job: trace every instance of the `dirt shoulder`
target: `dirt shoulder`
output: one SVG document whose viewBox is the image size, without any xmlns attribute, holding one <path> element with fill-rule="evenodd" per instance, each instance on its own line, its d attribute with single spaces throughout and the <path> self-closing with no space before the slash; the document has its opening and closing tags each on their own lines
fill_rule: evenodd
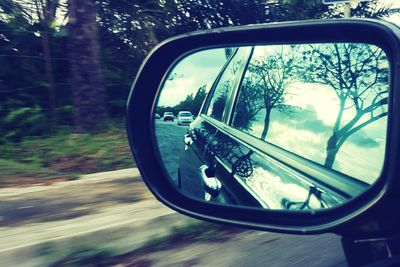
<svg viewBox="0 0 400 267">
<path fill-rule="evenodd" d="M 48 185 L 46 188 L 42 186 L 19 189 L 25 191 L 19 195 L 18 189 L 0 189 L 0 213 L 1 215 L 0 226 L 13 226 L 31 223 L 70 219 L 99 212 L 104 208 L 138 202 L 139 201 L 153 198 L 143 182 L 140 176 L 134 177 L 127 177 L 115 179 L 100 179 L 96 181 L 96 177 L 87 179 L 83 178 L 84 181 L 67 181 L 62 182 L 57 185 Z"/>
</svg>

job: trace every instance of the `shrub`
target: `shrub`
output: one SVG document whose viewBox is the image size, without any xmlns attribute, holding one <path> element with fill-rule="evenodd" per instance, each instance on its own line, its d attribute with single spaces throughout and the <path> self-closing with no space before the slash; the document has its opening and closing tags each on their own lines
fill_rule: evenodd
<svg viewBox="0 0 400 267">
<path fill-rule="evenodd" d="M 48 134 L 49 120 L 40 107 L 37 106 L 33 107 L 24 107 L 15 109 L 9 112 L 0 123 L 3 133 L 2 137 L 3 141 L 7 140 L 8 141 L 19 142 L 23 137 L 28 136 L 33 136 L 44 135 Z"/>
</svg>

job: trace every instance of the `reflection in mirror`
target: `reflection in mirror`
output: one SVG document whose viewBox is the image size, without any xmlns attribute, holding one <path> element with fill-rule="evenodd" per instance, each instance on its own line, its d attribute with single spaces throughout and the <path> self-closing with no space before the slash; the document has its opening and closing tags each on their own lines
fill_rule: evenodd
<svg viewBox="0 0 400 267">
<path fill-rule="evenodd" d="M 384 163 L 386 142 L 390 68 L 385 52 L 377 46 L 358 43 L 326 43 L 322 44 L 277 45 L 220 48 L 205 50 L 188 55 L 172 68 L 163 84 L 154 113 L 155 133 L 161 158 L 173 184 L 185 195 L 203 201 L 224 204 L 296 211 L 327 208 L 341 205 L 364 192 L 379 178 Z"/>
</svg>

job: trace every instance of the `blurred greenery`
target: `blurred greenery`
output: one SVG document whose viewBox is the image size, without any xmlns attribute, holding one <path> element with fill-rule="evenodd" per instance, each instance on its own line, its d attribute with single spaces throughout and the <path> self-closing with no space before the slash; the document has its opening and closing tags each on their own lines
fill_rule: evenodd
<svg viewBox="0 0 400 267">
<path fill-rule="evenodd" d="M 113 266 L 118 264 L 118 258 L 114 257 L 112 252 L 105 249 L 101 249 L 93 248 L 87 247 L 89 248 L 79 248 L 49 266 L 76 267 L 82 266 L 89 267 L 100 267 Z"/>
<path fill-rule="evenodd" d="M 129 168 L 135 166 L 129 147 L 123 122 L 109 122 L 104 132 L 96 134 L 75 134 L 68 128 L 61 129 L 57 133 L 45 136 L 23 138 L 19 143 L 9 142 L 0 143 L 0 180 L 10 177 L 32 177 L 53 178 L 60 177 L 70 179 L 79 174 L 113 170 L 124 168 Z"/>
<path fill-rule="evenodd" d="M 15 177 L 28 177 L 39 178 L 43 180 L 47 179 L 58 178 L 74 179 L 76 177 L 72 174 L 65 174 L 58 172 L 50 170 L 51 169 L 41 167 L 35 164 L 28 164 L 6 159 L 0 159 L 0 186 L 2 186 L 16 183 Z"/>
<path fill-rule="evenodd" d="M 226 0 L 215 1 L 203 0 L 166 1 L 150 0 L 119 1 L 103 0 L 94 1 L 95 8 L 85 6 L 85 15 L 78 18 L 73 17 L 78 4 L 93 2 L 65 0 L 1 0 L 0 5 L 0 159 L 2 163 L 1 175 L 5 177 L 24 163 L 24 175 L 41 176 L 43 172 L 77 173 L 83 173 L 115 169 L 132 166 L 132 161 L 122 124 L 112 126 L 116 120 L 122 120 L 125 115 L 125 105 L 131 85 L 142 61 L 151 49 L 161 41 L 175 35 L 197 30 L 239 25 L 307 19 L 337 18 L 342 16 L 341 7 L 322 5 L 320 1 L 298 0 L 244 0 L 240 1 Z M 376 0 L 358 3 L 353 10 L 354 17 L 370 17 L 381 18 L 400 11 L 389 6 L 380 6 Z M 161 107 L 159 113 L 167 109 L 180 110 L 191 110 L 195 115 L 206 92 L 200 90 L 198 94 L 189 96 L 176 107 Z M 95 33 L 88 43 L 75 44 L 83 32 L 79 25 L 89 25 Z M 89 124 L 91 120 L 98 129 L 92 129 Z M 12 165 L 8 168 L 4 167 L 6 162 Z M 81 19 L 80 23 L 76 23 L 75 19 Z M 86 51 L 99 51 L 92 54 Z"/>
</svg>

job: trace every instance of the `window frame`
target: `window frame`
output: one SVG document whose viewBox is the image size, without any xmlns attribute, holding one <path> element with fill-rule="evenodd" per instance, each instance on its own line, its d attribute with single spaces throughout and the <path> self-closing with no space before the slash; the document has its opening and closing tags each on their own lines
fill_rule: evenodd
<svg viewBox="0 0 400 267">
<path fill-rule="evenodd" d="M 215 80 L 210 91 L 209 92 L 203 105 L 200 110 L 200 115 L 223 123 L 227 124 L 228 121 L 231 115 L 232 109 L 232 104 L 236 98 L 236 90 L 240 87 L 243 76 L 247 67 L 248 61 L 252 53 L 253 48 L 251 46 L 251 51 L 249 51 L 249 54 L 242 56 L 245 63 L 243 64 L 238 72 L 238 74 L 235 78 L 233 87 L 225 104 L 221 119 L 220 120 L 212 117 L 207 114 L 212 97 L 213 98 L 216 89 L 220 82 L 222 77 L 226 72 L 228 67 L 232 61 L 237 55 L 240 48 L 246 49 L 250 49 L 250 47 L 244 46 L 236 47 L 234 52 L 227 61 Z"/>
<path fill-rule="evenodd" d="M 235 50 L 228 60 L 227 60 L 222 68 L 218 74 L 216 78 L 212 84 L 211 88 L 206 97 L 203 103 L 201 109 L 200 107 L 199 115 L 207 116 L 210 117 L 206 114 L 208 110 L 208 109 L 212 96 L 213 96 L 216 89 L 216 86 L 219 82 L 228 65 L 229 65 L 232 59 L 236 54 L 238 50 L 238 48 L 235 49 Z"/>
</svg>

